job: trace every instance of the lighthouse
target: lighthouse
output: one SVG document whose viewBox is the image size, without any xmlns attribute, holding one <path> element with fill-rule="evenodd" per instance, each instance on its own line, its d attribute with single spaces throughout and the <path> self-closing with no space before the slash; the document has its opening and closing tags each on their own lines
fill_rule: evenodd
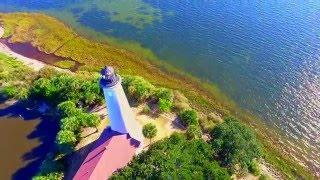
<svg viewBox="0 0 320 180">
<path fill-rule="evenodd" d="M 121 84 L 121 77 L 115 73 L 114 69 L 109 66 L 105 66 L 101 71 L 100 85 L 103 91 L 106 103 L 108 114 L 110 121 L 110 126 L 112 130 L 124 134 L 128 134 L 132 138 L 136 139 L 138 141 L 142 142 L 143 138 L 142 133 L 142 129 L 136 121 L 135 116 L 131 109 Z"/>
<path fill-rule="evenodd" d="M 115 73 L 113 68 L 106 66 L 101 71 L 100 85 L 103 91 L 105 97 L 108 114 L 110 121 L 110 128 L 106 128 L 95 142 L 73 178 L 73 180 L 93 180 L 108 179 L 112 174 L 114 172 L 126 166 L 131 161 L 135 154 L 139 153 L 142 149 L 142 145 L 143 137 L 141 128 L 135 119 L 135 114 L 132 112 L 125 94 L 121 84 L 121 77 Z"/>
</svg>

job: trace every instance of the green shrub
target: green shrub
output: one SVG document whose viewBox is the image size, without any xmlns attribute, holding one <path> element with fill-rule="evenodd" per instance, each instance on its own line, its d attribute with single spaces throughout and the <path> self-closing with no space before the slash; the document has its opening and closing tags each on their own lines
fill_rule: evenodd
<svg viewBox="0 0 320 180">
<path fill-rule="evenodd" d="M 248 168 L 249 172 L 255 175 L 256 176 L 260 175 L 261 171 L 258 163 L 256 159 L 253 159 L 249 165 Z"/>
<path fill-rule="evenodd" d="M 155 137 L 157 133 L 157 129 L 155 125 L 151 123 L 147 123 L 149 124 L 144 125 L 142 131 L 144 137 L 150 139 L 150 143 L 152 139 L 153 138 Z"/>
<path fill-rule="evenodd" d="M 59 74 L 61 74 L 61 73 L 52 67 L 48 66 L 44 66 L 46 67 L 41 68 L 38 73 L 38 77 L 40 78 L 44 78 L 49 79 Z"/>
<path fill-rule="evenodd" d="M 190 125 L 187 130 L 186 133 L 187 138 L 190 139 L 196 139 L 201 138 L 202 134 L 201 129 L 200 130 L 199 126 L 195 125 Z"/>
<path fill-rule="evenodd" d="M 192 110 L 186 110 L 182 111 L 179 113 L 179 117 L 181 121 L 185 126 L 194 125 L 198 125 L 198 117 L 196 111 L 191 109 Z"/>
<path fill-rule="evenodd" d="M 162 99 L 167 100 L 173 102 L 173 96 L 174 98 L 172 90 L 165 88 L 157 88 L 155 91 L 155 96 L 158 100 Z"/>
<path fill-rule="evenodd" d="M 19 100 L 23 100 L 27 99 L 29 95 L 29 91 L 28 87 L 27 87 L 23 84 L 19 84 L 21 85 L 12 85 L 6 86 L 3 88 L 2 93 L 3 93 L 10 98 L 19 99 Z"/>
<path fill-rule="evenodd" d="M 100 123 L 101 122 L 100 118 L 96 115 L 94 114 L 84 113 L 77 118 L 80 118 L 82 122 L 82 124 L 83 126 L 88 127 L 97 127 Z"/>
<path fill-rule="evenodd" d="M 89 107 L 101 103 L 103 99 L 102 93 L 99 88 L 98 81 L 95 77 L 90 78 L 82 76 L 76 76 L 69 74 L 58 74 L 54 76 L 49 78 L 40 78 L 34 82 L 31 91 L 31 97 L 35 99 L 43 99 L 54 105 L 64 101 L 71 101 L 78 105 L 85 107 Z"/>
<path fill-rule="evenodd" d="M 64 179 L 64 175 L 63 172 L 50 172 L 52 173 L 43 174 L 39 174 L 33 177 L 32 180 L 60 180 Z"/>
<path fill-rule="evenodd" d="M 253 132 L 248 127 L 241 123 L 236 119 L 232 117 L 228 117 L 230 118 L 226 118 L 224 122 L 216 126 L 213 130 L 211 134 L 213 140 L 212 144 L 215 150 L 216 154 L 219 158 L 224 166 L 229 167 L 233 172 L 236 168 L 236 165 L 240 165 L 241 170 L 246 170 L 251 163 L 254 159 L 258 159 L 261 157 L 262 151 L 261 145 Z"/>
<path fill-rule="evenodd" d="M 129 97 L 139 102 L 142 102 L 149 98 L 153 95 L 155 87 L 147 81 L 141 77 L 137 76 L 123 76 L 123 79 L 122 84 L 127 95 L 129 95 Z"/>
<path fill-rule="evenodd" d="M 69 130 L 60 130 L 58 134 L 57 135 L 56 142 L 60 145 L 64 145 L 64 144 L 72 146 L 77 142 L 77 139 L 74 133 L 75 132 L 73 132 Z"/>
<path fill-rule="evenodd" d="M 158 105 L 160 112 L 169 112 L 171 110 L 172 106 L 173 106 L 172 101 L 165 99 L 160 98 L 158 102 Z"/>
<path fill-rule="evenodd" d="M 260 175 L 259 180 L 270 180 L 271 178 L 269 176 L 265 175 Z"/>
<path fill-rule="evenodd" d="M 72 117 L 67 117 L 62 119 L 61 122 L 61 129 L 64 130 L 68 130 L 74 132 L 75 134 L 79 132 L 80 132 L 81 124 L 82 123 L 81 120 L 74 116 Z"/>
<path fill-rule="evenodd" d="M 78 115 L 80 113 L 79 110 L 78 108 L 77 110 L 75 103 L 71 101 L 65 101 L 61 103 L 57 105 L 57 107 L 59 111 L 61 117 L 70 117 Z"/>
<path fill-rule="evenodd" d="M 147 104 L 143 107 L 142 112 L 146 114 L 150 114 L 151 113 L 151 109 L 149 105 Z"/>
</svg>

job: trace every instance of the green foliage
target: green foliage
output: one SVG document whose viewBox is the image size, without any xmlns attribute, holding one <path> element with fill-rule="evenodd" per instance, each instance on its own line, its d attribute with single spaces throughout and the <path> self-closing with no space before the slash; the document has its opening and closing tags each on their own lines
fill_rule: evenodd
<svg viewBox="0 0 320 180">
<path fill-rule="evenodd" d="M 143 78 L 138 76 L 124 76 L 123 79 L 122 84 L 124 88 L 125 91 L 129 97 L 139 102 L 142 102 L 146 100 L 152 96 L 154 92 L 155 87 Z"/>
<path fill-rule="evenodd" d="M 219 166 L 217 162 L 213 161 L 213 151 L 210 145 L 201 139 L 188 141 L 182 134 L 174 133 L 170 138 L 166 138 L 153 144 L 147 151 L 140 154 L 127 166 L 111 177 L 111 179 L 223 179 L 231 179 L 227 171 Z"/>
<path fill-rule="evenodd" d="M 52 67 L 50 66 L 46 66 L 42 68 L 41 68 L 38 73 L 38 78 L 44 78 L 49 79 L 59 74 L 61 74 L 61 73 Z"/>
<path fill-rule="evenodd" d="M 151 113 L 151 109 L 149 105 L 147 103 L 143 108 L 142 112 L 146 114 L 147 114 Z"/>
<path fill-rule="evenodd" d="M 71 101 L 65 101 L 61 103 L 60 102 L 57 107 L 62 118 L 63 117 L 68 117 L 75 116 L 82 112 L 81 109 L 79 113 L 79 109 L 77 109 L 75 103 Z"/>
<path fill-rule="evenodd" d="M 57 143 L 60 144 L 67 144 L 74 145 L 77 140 L 76 136 L 75 135 L 72 131 L 68 130 L 62 130 L 58 133 L 57 138 Z"/>
<path fill-rule="evenodd" d="M 75 136 L 74 132 L 67 130 L 60 130 L 57 135 L 56 140 L 56 142 L 61 153 L 67 154 L 71 153 L 73 149 L 75 144 L 77 141 L 76 134 Z"/>
<path fill-rule="evenodd" d="M 2 87 L 1 92 L 8 96 L 10 98 L 21 99 L 25 99 L 28 97 L 29 93 L 29 88 L 32 81 L 36 78 L 36 74 L 34 71 L 15 59 L 7 56 L 1 53 L 0 54 L 0 86 Z"/>
<path fill-rule="evenodd" d="M 61 122 L 61 128 L 62 130 L 66 130 L 74 132 L 75 134 L 79 132 L 81 127 L 81 123 L 82 123 L 77 117 L 73 116 L 71 117 L 67 117 L 62 119 Z"/>
<path fill-rule="evenodd" d="M 179 117 L 181 121 L 185 126 L 194 125 L 198 125 L 198 118 L 197 114 L 195 110 L 189 109 L 191 110 L 184 110 L 179 113 Z"/>
<path fill-rule="evenodd" d="M 157 129 L 155 125 L 151 123 L 147 123 L 149 124 L 144 125 L 142 131 L 144 137 L 150 139 L 150 140 L 155 137 L 157 133 Z"/>
<path fill-rule="evenodd" d="M 52 172 L 50 173 L 44 174 L 40 174 L 33 177 L 32 180 L 61 180 L 65 177 L 64 176 L 63 172 Z"/>
<path fill-rule="evenodd" d="M 6 94 L 9 98 L 13 98 L 23 100 L 27 99 L 29 95 L 29 90 L 27 86 L 26 88 L 24 84 L 20 84 L 22 85 L 9 85 L 4 87 L 1 91 L 2 93 Z"/>
<path fill-rule="evenodd" d="M 248 168 L 249 172 L 255 175 L 256 176 L 260 175 L 261 171 L 258 163 L 256 159 L 253 159 L 249 165 Z"/>
<path fill-rule="evenodd" d="M 172 101 L 165 99 L 160 98 L 158 102 L 158 104 L 160 112 L 169 112 L 171 110 L 172 106 L 173 106 Z"/>
<path fill-rule="evenodd" d="M 186 133 L 187 138 L 190 139 L 196 139 L 201 138 L 202 133 L 200 128 L 198 127 L 200 126 L 194 125 L 190 125 L 187 130 Z"/>
<path fill-rule="evenodd" d="M 216 126 L 213 130 L 211 135 L 213 139 L 212 144 L 214 148 L 217 155 L 221 161 L 222 165 L 228 167 L 232 170 L 235 170 L 236 165 L 240 165 L 243 170 L 247 169 L 254 159 L 259 159 L 262 153 L 261 146 L 254 133 L 246 126 L 242 124 L 236 119 L 232 117 L 228 117 L 230 118 L 226 118 L 224 122 Z"/>
<path fill-rule="evenodd" d="M 265 175 L 260 175 L 259 178 L 259 180 L 271 180 L 271 178 L 269 176 Z"/>
<path fill-rule="evenodd" d="M 80 118 L 82 122 L 82 125 L 86 127 L 97 127 L 100 123 L 101 122 L 100 118 L 96 115 L 94 114 L 85 113 L 81 114 L 78 118 Z"/>
<path fill-rule="evenodd" d="M 74 76 L 70 74 L 58 74 L 48 78 L 40 78 L 34 82 L 31 91 L 31 97 L 37 99 L 44 99 L 53 104 L 54 106 L 60 102 L 67 101 L 71 101 L 82 106 L 86 107 L 101 103 L 103 99 L 98 83 L 98 79 L 94 78 L 88 79 L 90 78 L 85 78 L 81 76 Z"/>
<path fill-rule="evenodd" d="M 173 100 L 174 95 L 173 94 L 172 90 L 165 88 L 157 88 L 155 91 L 155 96 L 158 100 L 162 99 L 167 100 L 172 102 Z"/>
<path fill-rule="evenodd" d="M 50 153 L 49 153 L 46 158 L 41 164 L 38 174 L 31 179 L 36 180 L 62 180 L 64 176 L 62 171 L 63 167 L 58 161 L 54 159 L 54 155 Z"/>
</svg>

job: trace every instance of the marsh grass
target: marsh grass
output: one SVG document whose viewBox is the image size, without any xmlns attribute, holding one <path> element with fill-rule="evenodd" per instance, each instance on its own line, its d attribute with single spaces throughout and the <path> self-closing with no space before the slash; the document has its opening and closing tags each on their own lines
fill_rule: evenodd
<svg viewBox="0 0 320 180">
<path fill-rule="evenodd" d="M 76 63 L 74 61 L 68 60 L 61 60 L 63 61 L 59 61 L 54 64 L 55 66 L 65 69 L 70 69 L 74 67 Z"/>
</svg>

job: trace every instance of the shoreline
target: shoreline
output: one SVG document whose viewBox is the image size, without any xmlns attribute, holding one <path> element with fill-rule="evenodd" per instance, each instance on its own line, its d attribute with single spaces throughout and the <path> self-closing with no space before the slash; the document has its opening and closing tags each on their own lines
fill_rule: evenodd
<svg viewBox="0 0 320 180">
<path fill-rule="evenodd" d="M 46 66 L 46 64 L 35 59 L 33 59 L 26 57 L 14 52 L 4 44 L 0 42 L 0 52 L 10 57 L 15 58 L 19 61 L 23 63 L 29 67 L 30 67 L 34 70 L 38 71 L 42 68 Z M 1 25 L 0 27 L 0 38 L 2 38 L 4 33 L 4 29 Z"/>
<path fill-rule="evenodd" d="M 257 122 L 248 115 L 244 114 L 242 115 L 238 115 L 243 122 L 250 125 L 253 130 L 254 128 L 256 132 L 260 134 L 260 139 L 264 139 L 262 140 L 266 142 L 264 144 L 268 150 L 272 149 L 276 147 L 281 146 L 275 137 L 268 136 L 274 132 L 270 132 L 260 131 L 263 130 L 268 130 L 261 126 L 260 127 L 261 122 Z M 198 85 L 192 83 L 196 83 L 192 81 L 185 86 L 184 87 L 186 88 L 191 87 L 193 88 L 189 91 L 194 91 L 194 89 L 199 88 L 198 94 L 199 93 L 200 94 L 202 99 L 198 99 L 192 99 L 194 102 L 196 107 L 197 106 L 203 106 L 205 107 L 201 110 L 206 109 L 211 111 L 212 110 L 219 110 L 209 103 L 213 103 L 215 96 L 211 96 L 212 92 L 210 94 L 210 89 L 206 92 Z M 38 69 L 42 69 L 38 67 L 42 67 L 46 65 L 46 64 L 41 62 L 41 64 L 38 60 L 27 58 L 25 57 L 21 59 L 16 56 L 16 53 L 10 53 L 10 48 L 9 50 L 5 48 L 3 50 L 1 47 L 0 51 L 4 51 L 7 53 L 9 53 L 10 57 L 14 57 L 29 66 L 30 64 L 33 68 Z M 171 77 L 175 75 L 169 72 L 166 74 L 168 74 L 166 78 L 170 77 L 173 78 L 170 83 L 179 83 L 182 79 L 187 80 L 188 78 L 189 77 L 181 78 L 180 77 L 180 81 L 176 81 L 177 78 Z M 233 109 L 229 109 L 231 113 L 229 114 L 237 114 L 242 111 L 233 107 Z M 148 79 L 153 78 L 153 82 L 154 81 L 160 80 L 153 77 L 148 77 Z M 202 98 L 203 99 L 206 99 L 206 97 L 208 102 L 203 103 Z M 142 63 L 138 63 L 137 66 L 142 65 Z M 278 153 L 283 152 L 277 149 Z M 204 84 L 202 88 L 207 86 L 209 86 Z M 97 63 L 93 65 L 98 67 Z M 157 71 L 155 75 L 160 74 Z M 178 84 L 173 84 L 174 87 Z M 162 84 L 158 82 L 157 82 L 156 84 Z M 199 98 L 196 96 L 192 98 Z M 144 66 L 140 67 L 144 69 Z M 225 107 L 226 110 L 229 107 Z M 276 155 L 272 154 L 276 157 L 278 156 Z M 155 69 L 153 68 L 148 68 L 151 69 Z"/>
<path fill-rule="evenodd" d="M 56 69 L 57 70 L 67 72 L 71 72 L 71 71 L 67 69 L 63 69 L 52 65 L 50 65 L 39 60 L 27 57 L 15 52 L 8 47 L 8 46 L 1 42 L 0 43 L 0 52 L 8 56 L 9 57 L 15 58 L 17 60 L 36 71 L 38 71 L 44 67 L 47 66 L 49 66 Z M 0 39 L 3 37 L 4 33 L 4 29 L 1 25 L 0 27 Z"/>
</svg>

